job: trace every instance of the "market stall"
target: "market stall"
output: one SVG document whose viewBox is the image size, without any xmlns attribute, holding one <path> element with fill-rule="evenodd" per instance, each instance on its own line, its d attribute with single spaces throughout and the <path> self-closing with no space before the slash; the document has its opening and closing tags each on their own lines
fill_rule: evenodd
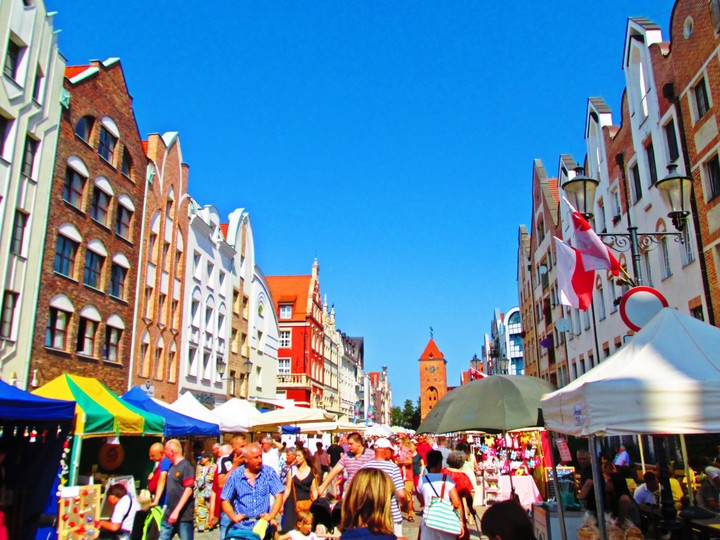
<svg viewBox="0 0 720 540">
<path fill-rule="evenodd" d="M 139 386 L 135 386 L 122 396 L 122 400 L 138 408 L 150 413 L 155 414 L 164 418 L 165 422 L 164 434 L 166 438 L 195 436 L 202 437 L 219 437 L 220 433 L 220 428 L 217 422 L 212 423 L 197 419 L 177 412 L 156 402 Z"/>
<path fill-rule="evenodd" d="M 75 408 L 75 402 L 49 399 L 34 395 L 0 381 L 0 464 L 3 480 L 1 507 L 5 514 L 9 537 L 21 539 L 34 538 L 40 516 L 57 483 L 65 448 L 69 445 Z"/>
<path fill-rule="evenodd" d="M 267 431 L 278 430 L 283 426 L 317 422 L 336 421 L 336 416 L 321 409 L 314 408 L 288 407 L 264 413 L 260 417 L 251 420 L 250 431 Z"/>
<path fill-rule="evenodd" d="M 139 477 L 144 471 L 147 460 L 147 448 L 153 441 L 148 441 L 141 438 L 146 436 L 162 438 L 164 431 L 164 418 L 142 410 L 122 400 L 96 379 L 64 374 L 34 391 L 35 395 L 49 398 L 75 400 L 75 428 L 72 449 L 72 462 L 69 468 L 69 485 L 77 485 L 80 470 L 87 476 L 98 476 L 101 481 L 107 476 L 121 472 Z M 137 459 L 125 459 L 126 455 Z"/>
<path fill-rule="evenodd" d="M 248 432 L 253 421 L 261 417 L 264 414 L 252 404 L 246 400 L 235 398 L 231 399 L 213 409 L 212 414 L 215 415 L 226 429 L 223 431 L 236 432 Z"/>
<path fill-rule="evenodd" d="M 217 423 L 220 427 L 221 432 L 228 433 L 244 432 L 248 430 L 235 430 L 238 426 L 233 422 L 215 415 L 213 411 L 211 411 L 199 402 L 191 393 L 186 391 L 180 395 L 176 401 L 170 404 L 166 404 L 156 399 L 154 401 L 184 415 L 210 423 Z"/>
<path fill-rule="evenodd" d="M 576 436 L 589 436 L 593 441 L 596 436 L 637 434 L 638 435 L 720 433 L 720 359 L 717 354 L 720 349 L 720 329 L 670 308 L 664 308 L 620 350 L 597 366 L 565 387 L 547 395 L 541 401 L 547 429 Z M 671 501 L 664 501 L 664 507 L 674 512 Z M 594 476 L 599 477 L 594 466 Z"/>
</svg>

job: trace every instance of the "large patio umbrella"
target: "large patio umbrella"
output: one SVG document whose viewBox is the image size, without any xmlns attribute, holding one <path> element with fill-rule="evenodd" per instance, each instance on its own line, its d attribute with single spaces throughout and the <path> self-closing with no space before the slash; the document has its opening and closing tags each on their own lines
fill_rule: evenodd
<svg viewBox="0 0 720 540">
<path fill-rule="evenodd" d="M 498 433 L 518 429 L 541 426 L 540 400 L 543 395 L 555 390 L 555 386 L 545 380 L 529 376 L 509 375 L 493 375 L 461 385 L 450 392 L 438 402 L 418 428 L 417 433 L 445 433 L 469 431 L 482 431 L 490 433 Z"/>
</svg>

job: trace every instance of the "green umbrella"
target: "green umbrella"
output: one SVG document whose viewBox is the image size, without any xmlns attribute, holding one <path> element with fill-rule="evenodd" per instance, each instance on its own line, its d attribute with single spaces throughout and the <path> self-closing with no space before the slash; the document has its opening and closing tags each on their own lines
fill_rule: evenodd
<svg viewBox="0 0 720 540">
<path fill-rule="evenodd" d="M 525 428 L 541 426 L 540 407 L 540 400 L 543 395 L 553 391 L 557 388 L 545 380 L 529 376 L 492 375 L 466 384 L 452 390 L 435 405 L 418 428 L 417 433 L 447 433 L 469 431 L 481 431 L 491 433 L 496 433 Z"/>
</svg>

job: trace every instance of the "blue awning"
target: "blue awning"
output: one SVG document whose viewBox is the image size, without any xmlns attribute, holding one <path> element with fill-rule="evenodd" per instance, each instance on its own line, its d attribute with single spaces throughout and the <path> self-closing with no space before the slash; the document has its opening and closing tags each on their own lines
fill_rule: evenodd
<svg viewBox="0 0 720 540">
<path fill-rule="evenodd" d="M 165 437 L 192 436 L 205 436 L 216 437 L 220 435 L 220 429 L 218 424 L 210 423 L 181 414 L 159 404 L 152 399 L 139 386 L 135 386 L 122 396 L 123 400 L 143 410 L 160 416 L 165 419 Z"/>
<path fill-rule="evenodd" d="M 5 420 L 38 421 L 46 421 L 50 422 L 57 421 L 72 420 L 75 415 L 75 402 L 41 397 L 19 389 L 0 380 L 0 418 Z"/>
</svg>

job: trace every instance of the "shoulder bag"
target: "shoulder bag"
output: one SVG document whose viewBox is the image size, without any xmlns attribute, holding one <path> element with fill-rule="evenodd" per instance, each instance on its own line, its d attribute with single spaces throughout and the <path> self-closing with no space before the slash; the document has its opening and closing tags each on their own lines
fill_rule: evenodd
<svg viewBox="0 0 720 540">
<path fill-rule="evenodd" d="M 296 477 L 294 475 L 291 480 L 293 497 L 295 501 L 295 505 L 296 513 L 302 511 L 309 511 L 312 504 L 312 499 L 302 500 L 297 500 L 295 485 L 295 481 Z"/>
<path fill-rule="evenodd" d="M 456 514 L 450 501 L 444 499 L 447 475 L 443 475 L 441 492 L 439 496 L 426 474 L 425 478 L 436 496 L 431 498 L 425 519 L 425 525 L 430 528 L 455 535 L 460 535 L 462 528 L 460 520 Z"/>
</svg>

